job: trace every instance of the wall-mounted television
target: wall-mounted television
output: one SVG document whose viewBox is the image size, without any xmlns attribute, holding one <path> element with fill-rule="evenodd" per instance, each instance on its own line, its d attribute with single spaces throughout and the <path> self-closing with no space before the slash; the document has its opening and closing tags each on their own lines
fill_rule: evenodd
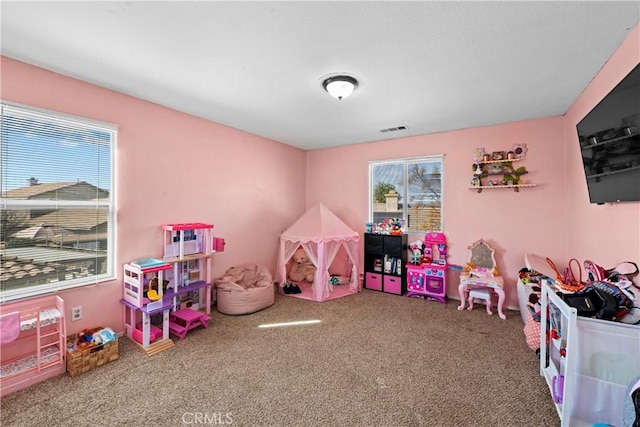
<svg viewBox="0 0 640 427">
<path fill-rule="evenodd" d="M 577 130 L 584 170 L 591 203 L 626 202 L 640 201 L 640 63 L 583 118 L 577 125 Z"/>
</svg>

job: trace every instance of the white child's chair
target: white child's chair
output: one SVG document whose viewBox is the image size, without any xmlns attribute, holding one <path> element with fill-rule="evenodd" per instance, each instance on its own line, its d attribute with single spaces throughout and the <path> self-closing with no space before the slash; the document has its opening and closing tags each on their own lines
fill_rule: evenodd
<svg viewBox="0 0 640 427">
<path fill-rule="evenodd" d="M 468 310 L 473 310 L 474 304 L 474 299 L 479 300 L 483 300 L 486 306 L 486 310 L 489 315 L 492 315 L 492 306 L 491 293 L 489 289 L 472 288 L 467 292 L 469 293 L 468 300 Z"/>
</svg>

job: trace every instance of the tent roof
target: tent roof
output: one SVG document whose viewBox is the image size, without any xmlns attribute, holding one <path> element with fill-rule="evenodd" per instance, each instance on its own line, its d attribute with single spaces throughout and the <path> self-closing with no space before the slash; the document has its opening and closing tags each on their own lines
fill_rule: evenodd
<svg viewBox="0 0 640 427">
<path fill-rule="evenodd" d="M 305 242 L 311 241 L 334 240 L 338 239 L 342 240 L 359 239 L 359 234 L 348 226 L 324 205 L 320 203 L 310 209 L 299 219 L 280 235 L 282 240 L 287 240 Z"/>
</svg>

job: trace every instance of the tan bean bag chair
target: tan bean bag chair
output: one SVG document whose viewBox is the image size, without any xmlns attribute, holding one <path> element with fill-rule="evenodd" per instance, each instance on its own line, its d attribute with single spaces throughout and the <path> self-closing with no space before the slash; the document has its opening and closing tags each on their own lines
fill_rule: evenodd
<svg viewBox="0 0 640 427">
<path fill-rule="evenodd" d="M 265 267 L 254 264 L 247 264 L 236 267 L 232 267 L 228 269 L 223 277 L 215 281 L 217 308 L 219 312 L 230 315 L 249 314 L 273 305 L 275 301 L 275 296 L 274 287 L 271 274 Z"/>
</svg>

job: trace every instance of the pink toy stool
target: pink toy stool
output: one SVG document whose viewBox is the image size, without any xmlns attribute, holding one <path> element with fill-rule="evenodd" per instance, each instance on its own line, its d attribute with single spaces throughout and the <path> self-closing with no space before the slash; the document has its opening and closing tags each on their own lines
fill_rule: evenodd
<svg viewBox="0 0 640 427">
<path fill-rule="evenodd" d="M 491 291 L 488 289 L 477 288 L 473 288 L 468 291 L 468 303 L 469 305 L 467 309 L 472 311 L 474 303 L 474 299 L 480 299 L 485 301 L 486 306 L 486 310 L 489 315 L 492 315 L 492 309 Z"/>
</svg>

